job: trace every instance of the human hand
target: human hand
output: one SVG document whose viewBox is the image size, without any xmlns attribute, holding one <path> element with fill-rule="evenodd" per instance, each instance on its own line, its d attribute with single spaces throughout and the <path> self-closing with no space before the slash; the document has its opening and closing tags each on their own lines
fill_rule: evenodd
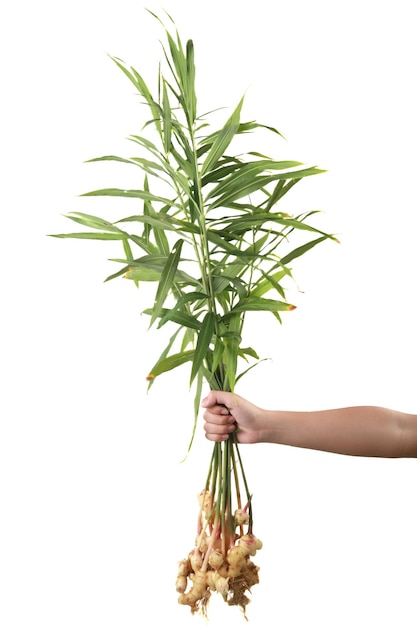
<svg viewBox="0 0 417 626">
<path fill-rule="evenodd" d="M 235 393 L 212 390 L 202 402 L 201 406 L 206 409 L 203 415 L 205 435 L 210 441 L 218 442 L 227 440 L 231 433 L 236 432 L 236 438 L 239 443 L 257 443 L 262 441 L 261 436 L 264 411 Z"/>
</svg>

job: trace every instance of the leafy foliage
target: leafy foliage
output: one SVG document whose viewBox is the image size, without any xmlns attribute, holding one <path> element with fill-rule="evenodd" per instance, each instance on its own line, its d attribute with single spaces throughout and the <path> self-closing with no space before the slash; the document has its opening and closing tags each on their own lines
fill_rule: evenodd
<svg viewBox="0 0 417 626">
<path fill-rule="evenodd" d="M 262 130 L 281 138 L 278 129 L 252 121 L 242 122 L 243 97 L 220 129 L 212 130 L 209 124 L 210 114 L 198 115 L 195 87 L 194 45 L 190 39 L 184 46 L 172 20 L 173 35 L 165 26 L 166 43 L 163 47 L 165 71 L 159 65 L 157 94 L 153 94 L 140 73 L 118 58 L 111 58 L 134 86 L 148 110 L 149 116 L 143 123 L 142 134 L 129 137 L 138 153 L 130 158 L 108 155 L 91 160 L 120 162 L 136 169 L 142 174 L 139 189 L 127 189 L 112 187 L 88 192 L 84 196 L 130 198 L 141 205 L 140 211 L 111 223 L 99 217 L 79 212 L 70 213 L 67 217 L 88 230 L 55 235 L 64 238 L 118 240 L 122 242 L 124 257 L 113 260 L 123 267 L 107 278 L 126 277 L 138 285 L 143 281 L 156 283 L 154 303 L 144 311 L 150 316 L 150 326 L 172 324 L 175 329 L 166 348 L 151 368 L 148 379 L 151 385 L 156 376 L 187 363 L 191 363 L 190 385 L 197 380 L 196 408 L 203 379 L 213 388 L 233 391 L 236 382 L 246 371 L 239 372 L 240 362 L 246 369 L 250 359 L 256 362 L 260 359 L 253 348 L 242 346 L 244 319 L 248 312 L 269 311 L 281 322 L 281 313 L 295 308 L 286 300 L 283 281 L 292 275 L 288 264 L 332 236 L 313 227 L 310 222 L 313 212 L 292 216 L 278 210 L 279 201 L 302 179 L 324 171 L 295 161 L 277 161 L 257 151 L 236 155 L 230 151 L 234 140 L 240 135 Z M 290 245 L 293 233 L 305 236 L 306 240 L 292 249 Z M 281 245 L 285 250 L 283 256 L 279 255 Z"/>
</svg>

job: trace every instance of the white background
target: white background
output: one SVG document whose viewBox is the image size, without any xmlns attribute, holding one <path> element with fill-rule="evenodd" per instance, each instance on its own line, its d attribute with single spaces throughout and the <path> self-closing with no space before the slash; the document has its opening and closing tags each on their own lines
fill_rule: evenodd
<svg viewBox="0 0 417 626">
<path fill-rule="evenodd" d="M 29 0 L 7 4 L 1 15 L 1 355 L 2 359 L 0 455 L 1 485 L 0 623 L 4 626 L 119 626 L 204 623 L 178 604 L 174 586 L 176 564 L 193 546 L 197 508 L 196 494 L 203 486 L 211 450 L 199 422 L 195 445 L 187 461 L 181 464 L 192 428 L 192 402 L 185 373 L 165 375 L 147 395 L 145 377 L 163 345 L 163 335 L 149 331 L 140 313 L 150 302 L 127 281 L 102 282 L 115 268 L 107 259 L 116 253 L 107 243 L 67 241 L 46 237 L 48 233 L 67 232 L 72 224 L 61 215 L 71 211 L 100 212 L 100 206 L 78 195 L 100 186 L 118 186 L 119 169 L 82 163 L 89 158 L 111 153 L 130 157 L 128 135 L 139 131 L 144 118 L 132 87 L 106 55 L 118 56 L 155 81 L 162 30 L 143 8 L 161 9 L 155 2 L 77 0 L 68 4 Z M 297 307 L 279 328 L 272 316 L 255 320 L 248 339 L 267 360 L 236 390 L 263 407 L 308 410 L 353 404 L 377 404 L 415 413 L 416 403 L 416 127 L 415 63 L 417 52 L 412 1 L 259 2 L 168 0 L 162 5 L 171 13 L 183 38 L 195 42 L 200 113 L 219 106 L 233 108 L 246 91 L 244 117 L 278 127 L 288 140 L 265 147 L 273 157 L 287 156 L 326 168 L 328 173 L 303 181 L 290 198 L 294 212 L 321 209 L 320 226 L 339 235 L 341 244 L 326 243 L 292 266 L 301 291 L 293 294 Z M 416 460 L 363 459 L 259 444 L 241 450 L 254 499 L 255 531 L 265 544 L 256 557 L 261 577 L 247 612 L 252 626 L 274 622 L 283 626 L 416 625 L 415 599 L 417 551 Z M 210 614 L 213 624 L 244 624 L 240 611 L 213 601 Z"/>
</svg>

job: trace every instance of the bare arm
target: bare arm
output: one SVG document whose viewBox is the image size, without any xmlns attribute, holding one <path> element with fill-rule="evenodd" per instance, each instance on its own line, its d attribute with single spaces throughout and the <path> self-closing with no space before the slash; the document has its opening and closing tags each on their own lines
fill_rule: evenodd
<svg viewBox="0 0 417 626">
<path fill-rule="evenodd" d="M 213 441 L 226 440 L 230 433 L 236 430 L 238 440 L 242 443 L 255 443 L 259 442 L 274 443 L 356 456 L 395 458 L 404 457 L 417 457 L 417 415 L 405 413 L 381 407 L 369 406 L 359 406 L 307 412 L 265 410 L 255 406 L 240 396 L 226 392 L 211 391 L 202 404 L 206 409 L 204 414 L 206 437 Z"/>
</svg>

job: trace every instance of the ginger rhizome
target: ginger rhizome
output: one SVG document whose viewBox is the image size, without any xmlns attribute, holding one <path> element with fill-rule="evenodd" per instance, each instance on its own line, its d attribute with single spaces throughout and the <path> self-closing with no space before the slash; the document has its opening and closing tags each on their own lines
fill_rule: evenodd
<svg viewBox="0 0 417 626">
<path fill-rule="evenodd" d="M 250 601 L 247 594 L 255 584 L 259 582 L 259 567 L 251 560 L 262 546 L 262 542 L 253 533 L 252 503 L 235 437 L 231 437 L 227 442 L 214 444 L 214 447 L 205 488 L 199 495 L 199 510 L 195 545 L 187 557 L 179 562 L 176 584 L 176 589 L 179 594 L 178 600 L 180 604 L 189 606 L 192 613 L 200 613 L 206 615 L 207 605 L 212 593 L 217 593 L 230 605 L 239 606 L 246 617 L 246 606 Z M 246 497 L 243 507 L 239 481 L 243 481 Z"/>
</svg>

